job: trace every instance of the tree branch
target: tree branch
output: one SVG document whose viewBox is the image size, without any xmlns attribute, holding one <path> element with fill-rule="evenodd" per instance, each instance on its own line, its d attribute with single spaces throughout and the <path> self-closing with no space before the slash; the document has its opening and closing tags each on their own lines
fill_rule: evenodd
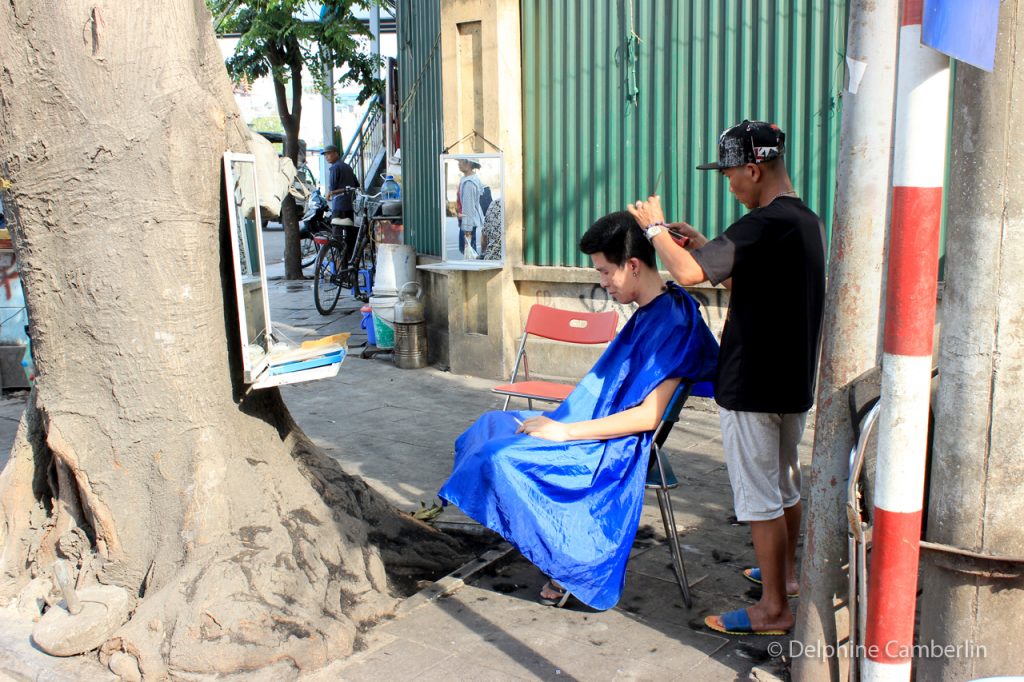
<svg viewBox="0 0 1024 682">
<path fill-rule="evenodd" d="M 294 126 L 294 118 L 288 106 L 287 99 L 287 95 L 284 83 L 278 79 L 277 74 L 286 64 L 284 56 L 278 48 L 270 46 L 267 50 L 267 55 L 272 67 L 272 78 L 279 115 L 283 125 L 287 131 L 290 126 Z M 296 102 L 293 99 L 293 108 Z"/>
</svg>

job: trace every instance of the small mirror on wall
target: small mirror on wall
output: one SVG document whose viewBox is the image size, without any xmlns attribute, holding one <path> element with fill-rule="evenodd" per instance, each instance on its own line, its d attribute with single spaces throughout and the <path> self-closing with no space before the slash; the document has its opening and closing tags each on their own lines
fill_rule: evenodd
<svg viewBox="0 0 1024 682">
<path fill-rule="evenodd" d="M 456 154 L 440 156 L 442 203 L 442 242 L 443 258 L 446 264 L 458 269 L 483 269 L 500 268 L 504 260 L 505 250 L 505 206 L 503 160 L 502 154 Z"/>
</svg>

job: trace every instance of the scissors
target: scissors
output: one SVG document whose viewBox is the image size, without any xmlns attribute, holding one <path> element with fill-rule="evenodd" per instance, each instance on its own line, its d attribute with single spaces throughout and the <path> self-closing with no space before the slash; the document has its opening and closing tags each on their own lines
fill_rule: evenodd
<svg viewBox="0 0 1024 682">
<path fill-rule="evenodd" d="M 663 171 L 659 171 L 654 188 L 651 193 L 651 196 L 655 196 L 660 186 L 660 183 L 663 175 Z"/>
<path fill-rule="evenodd" d="M 665 229 L 681 246 L 685 247 L 689 241 L 689 237 L 680 233 L 674 229 L 666 225 Z M 653 191 L 651 192 L 651 196 L 656 196 L 658 191 L 663 174 L 663 171 L 659 171 Z"/>
</svg>

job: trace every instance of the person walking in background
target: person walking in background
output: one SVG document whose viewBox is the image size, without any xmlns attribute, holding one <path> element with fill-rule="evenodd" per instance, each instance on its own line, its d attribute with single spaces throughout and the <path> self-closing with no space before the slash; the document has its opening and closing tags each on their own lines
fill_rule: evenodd
<svg viewBox="0 0 1024 682">
<path fill-rule="evenodd" d="M 484 225 L 484 217 L 481 201 L 481 197 L 483 193 L 483 185 L 476 172 L 481 166 L 478 162 L 467 159 L 459 159 L 458 167 L 463 176 L 459 183 L 457 195 L 457 210 L 459 222 L 459 250 L 468 261 L 478 259 L 477 230 Z"/>
<path fill-rule="evenodd" d="M 761 598 L 755 605 L 704 619 L 710 629 L 731 634 L 785 634 L 795 623 L 786 597 L 798 593 L 795 555 L 801 520 L 800 471 L 797 449 L 813 399 L 825 283 L 824 228 L 819 218 L 798 198 L 784 165 L 785 135 L 776 124 L 746 120 L 724 131 L 718 139 L 718 161 L 697 167 L 702 170 L 718 170 L 728 181 L 731 194 L 750 211 L 711 242 L 687 223 L 666 224 L 658 195 L 637 202 L 628 209 L 654 246 L 675 281 L 685 286 L 707 281 L 731 288 L 728 314 L 721 340 L 715 395 L 719 407 L 726 462 L 733 492 L 737 520 L 749 522 L 758 566 L 742 572 L 745 578 L 764 585 Z M 683 236 L 678 242 L 667 232 L 671 228 Z"/>
</svg>

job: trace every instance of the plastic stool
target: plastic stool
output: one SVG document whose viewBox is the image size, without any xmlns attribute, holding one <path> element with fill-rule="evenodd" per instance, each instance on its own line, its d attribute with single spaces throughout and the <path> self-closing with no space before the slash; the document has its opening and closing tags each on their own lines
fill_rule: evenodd
<svg viewBox="0 0 1024 682">
<path fill-rule="evenodd" d="M 372 288 L 372 279 L 369 269 L 361 269 L 357 271 L 357 282 L 361 283 L 361 288 L 364 295 L 371 296 L 373 295 Z M 353 297 L 356 295 L 356 288 L 352 287 L 351 293 Z"/>
</svg>

